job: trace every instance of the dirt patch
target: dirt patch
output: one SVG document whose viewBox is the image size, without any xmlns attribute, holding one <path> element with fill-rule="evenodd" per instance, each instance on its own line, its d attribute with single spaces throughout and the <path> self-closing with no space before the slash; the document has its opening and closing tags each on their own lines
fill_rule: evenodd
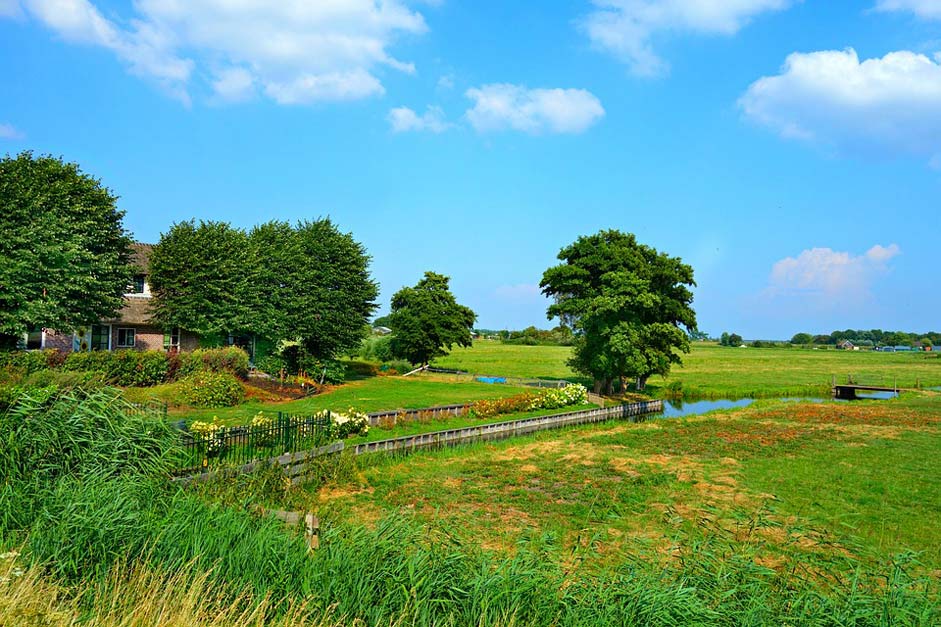
<svg viewBox="0 0 941 627">
<path fill-rule="evenodd" d="M 334 500 L 350 498 L 363 494 L 374 494 L 374 488 L 370 486 L 360 486 L 356 487 L 350 486 L 326 486 L 318 490 L 316 494 L 317 500 L 322 503 L 330 502 Z"/>
<path fill-rule="evenodd" d="M 514 446 L 504 449 L 491 457 L 495 461 L 518 461 L 529 460 L 535 458 L 543 458 L 550 454 L 554 454 L 561 450 L 567 444 L 559 440 L 550 440 L 542 442 L 535 442 L 520 446 Z"/>
</svg>

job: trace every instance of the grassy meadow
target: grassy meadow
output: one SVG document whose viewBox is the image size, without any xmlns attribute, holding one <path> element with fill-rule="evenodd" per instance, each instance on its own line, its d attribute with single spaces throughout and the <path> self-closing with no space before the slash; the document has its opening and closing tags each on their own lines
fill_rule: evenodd
<svg viewBox="0 0 941 627">
<path fill-rule="evenodd" d="M 549 536 L 553 558 L 562 562 L 577 554 L 583 565 L 600 569 L 616 566 L 631 555 L 642 554 L 655 561 L 669 561 L 678 541 L 695 537 L 703 530 L 771 569 L 786 570 L 840 556 L 877 564 L 905 551 L 917 552 L 925 570 L 941 574 L 941 457 L 941 394 L 923 393 L 892 401 L 797 403 L 764 401 L 745 409 L 685 419 L 613 424 L 544 433 L 527 438 L 397 458 L 379 457 L 367 462 L 349 479 L 310 491 L 310 506 L 335 523 L 378 520 L 402 512 L 428 526 L 459 530 L 462 538 L 511 554 L 522 540 Z"/>
<path fill-rule="evenodd" d="M 833 376 L 844 384 L 850 375 L 858 383 L 906 388 L 941 386 L 941 360 L 936 353 L 886 353 L 866 351 L 815 350 L 799 348 L 739 348 L 723 347 L 710 343 L 694 343 L 690 354 L 682 355 L 683 365 L 674 367 L 669 377 L 652 377 L 648 383 L 649 394 L 701 398 L 775 397 L 828 394 Z M 569 347 L 504 345 L 496 341 L 480 340 L 470 348 L 455 349 L 449 356 L 435 361 L 434 365 L 480 373 L 562 379 L 586 382 L 565 365 L 571 351 Z"/>
<path fill-rule="evenodd" d="M 748 407 L 679 419 L 603 423 L 435 451 L 326 458 L 310 473 L 308 485 L 292 488 L 272 471 L 186 488 L 165 480 L 179 437 L 172 429 L 130 414 L 117 391 L 104 390 L 24 402 L 0 416 L 7 443 L 0 457 L 0 627 L 26 625 L 344 625 L 623 627 L 633 625 L 941 625 L 941 393 L 917 390 L 890 401 L 814 402 L 757 401 Z M 733 349 L 699 345 L 669 380 L 703 396 L 790 395 L 794 389 L 826 388 L 831 375 L 852 374 L 861 382 L 940 385 L 941 360 L 922 356 L 776 349 Z M 174 410 L 186 418 L 218 416 L 230 423 L 247 422 L 256 411 L 378 410 L 493 399 L 523 390 L 446 375 L 362 378 L 299 401 L 267 404 L 256 399 L 229 410 Z M 441 361 L 482 374 L 571 379 L 563 362 L 568 349 L 478 343 Z M 299 531 L 258 512 L 258 507 L 316 512 L 321 520 L 320 548 L 310 554 Z M 463 418 L 400 424 L 393 434 L 373 429 L 368 439 L 482 422 Z M 671 392 L 655 381 L 653 393 Z"/>
</svg>

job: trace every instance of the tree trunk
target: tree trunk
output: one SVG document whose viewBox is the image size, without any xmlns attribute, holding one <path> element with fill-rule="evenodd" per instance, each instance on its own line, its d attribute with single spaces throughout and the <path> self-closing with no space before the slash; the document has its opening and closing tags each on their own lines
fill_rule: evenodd
<svg viewBox="0 0 941 627">
<path fill-rule="evenodd" d="M 594 394 L 601 395 L 602 391 L 603 381 L 596 378 L 593 383 L 593 390 Z"/>
<path fill-rule="evenodd" d="M 649 375 L 645 375 L 637 377 L 636 382 L 636 388 L 638 392 L 645 390 L 647 380 L 649 379 Z"/>
</svg>

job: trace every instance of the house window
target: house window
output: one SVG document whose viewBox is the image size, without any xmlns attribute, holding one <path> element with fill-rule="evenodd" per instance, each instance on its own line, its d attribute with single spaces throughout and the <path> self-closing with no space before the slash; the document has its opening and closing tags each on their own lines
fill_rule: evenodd
<svg viewBox="0 0 941 627">
<path fill-rule="evenodd" d="M 175 328 L 165 332 L 164 337 L 164 349 L 178 351 L 180 346 L 180 328 Z"/>
<path fill-rule="evenodd" d="M 117 348 L 132 348 L 135 346 L 136 336 L 136 330 L 133 328 L 117 328 Z"/>
<path fill-rule="evenodd" d="M 128 293 L 133 294 L 143 294 L 145 291 L 145 275 L 141 274 L 138 274 L 133 277 L 133 280 L 128 289 Z"/>
<path fill-rule="evenodd" d="M 43 329 L 38 327 L 29 331 L 26 335 L 25 349 L 30 350 L 39 349 L 43 348 Z"/>
<path fill-rule="evenodd" d="M 90 350 L 110 350 L 111 346 L 111 329 L 110 325 L 92 325 L 91 332 L 91 339 Z"/>
</svg>

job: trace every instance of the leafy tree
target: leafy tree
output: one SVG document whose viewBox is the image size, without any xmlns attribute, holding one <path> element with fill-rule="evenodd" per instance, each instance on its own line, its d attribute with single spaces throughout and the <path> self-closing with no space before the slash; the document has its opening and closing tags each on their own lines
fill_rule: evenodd
<svg viewBox="0 0 941 627">
<path fill-rule="evenodd" d="M 708 333 L 701 331 L 697 329 L 692 329 L 688 331 L 688 335 L 691 341 L 705 341 L 709 339 Z"/>
<path fill-rule="evenodd" d="M 692 268 L 680 260 L 636 242 L 635 235 L 609 230 L 585 237 L 562 249 L 558 256 L 563 263 L 545 270 L 540 286 L 544 294 L 556 300 L 547 310 L 548 317 L 558 317 L 577 334 L 571 367 L 594 378 L 595 391 L 611 393 L 617 380 L 623 385 L 625 377 L 636 378 L 638 389 L 643 389 L 648 378 L 655 374 L 667 375 L 672 364 L 682 362 L 676 351 L 690 352 L 688 331 L 696 328 L 695 314 L 691 306 L 693 296 L 688 286 L 695 286 Z"/>
<path fill-rule="evenodd" d="M 293 234 L 284 242 L 272 244 L 279 252 L 271 284 L 263 283 L 260 287 L 264 298 L 270 284 L 279 286 L 281 294 L 275 318 L 277 338 L 297 338 L 308 353 L 318 359 L 330 359 L 357 348 L 368 332 L 368 322 L 377 306 L 378 287 L 369 274 L 370 258 L 363 245 L 355 241 L 350 233 L 341 233 L 329 219 L 299 222 L 293 229 Z M 286 225 L 282 224 L 276 227 L 283 230 Z"/>
<path fill-rule="evenodd" d="M 42 326 L 67 331 L 115 315 L 120 308 L 133 272 L 129 265 L 131 239 L 122 224 L 124 213 L 116 208 L 116 197 L 96 179 L 82 172 L 78 166 L 50 156 L 34 157 L 30 151 L 0 159 L 0 346 L 12 348 L 22 334 L 33 327 Z"/>
<path fill-rule="evenodd" d="M 248 277 L 248 241 L 245 233 L 223 222 L 199 222 L 190 221 L 174 224 L 167 233 L 163 234 L 151 253 L 149 282 L 153 293 L 152 318 L 155 323 L 166 328 L 178 327 L 198 334 L 204 338 L 218 338 L 229 333 L 247 332 L 253 328 L 250 288 Z"/>
<path fill-rule="evenodd" d="M 390 315 L 386 315 L 382 316 L 376 318 L 372 323 L 372 327 L 374 328 L 382 326 L 389 327 L 390 323 Z"/>
<path fill-rule="evenodd" d="M 368 329 L 367 322 L 375 308 L 378 287 L 368 273 L 369 258 L 362 245 L 354 241 L 351 235 L 340 233 L 329 219 L 299 222 L 295 227 L 286 222 L 274 221 L 254 227 L 249 233 L 221 222 L 186 222 L 174 225 L 153 250 L 151 261 L 151 282 L 155 294 L 154 321 L 165 326 L 177 326 L 211 338 L 227 334 L 251 333 L 273 342 L 283 340 L 299 343 L 302 350 L 297 357 L 306 364 L 329 359 L 358 347 Z"/>
<path fill-rule="evenodd" d="M 791 338 L 790 343 L 794 345 L 804 345 L 809 344 L 813 342 L 813 336 L 808 333 L 797 333 Z"/>
<path fill-rule="evenodd" d="M 738 347 L 742 345 L 744 341 L 742 337 L 736 333 L 732 333 L 728 339 L 728 345 L 732 347 Z"/>
<path fill-rule="evenodd" d="M 723 346 L 728 346 L 730 345 L 729 340 L 730 336 L 728 332 L 724 332 L 721 334 L 720 341 L 720 345 Z"/>
<path fill-rule="evenodd" d="M 404 287 L 392 297 L 389 321 L 393 334 L 391 345 L 393 355 L 405 359 L 414 364 L 427 365 L 432 358 L 446 355 L 454 344 L 467 347 L 471 346 L 471 332 L 477 315 L 468 307 L 458 304 L 449 288 L 449 277 L 428 271 L 415 287 Z"/>
</svg>

